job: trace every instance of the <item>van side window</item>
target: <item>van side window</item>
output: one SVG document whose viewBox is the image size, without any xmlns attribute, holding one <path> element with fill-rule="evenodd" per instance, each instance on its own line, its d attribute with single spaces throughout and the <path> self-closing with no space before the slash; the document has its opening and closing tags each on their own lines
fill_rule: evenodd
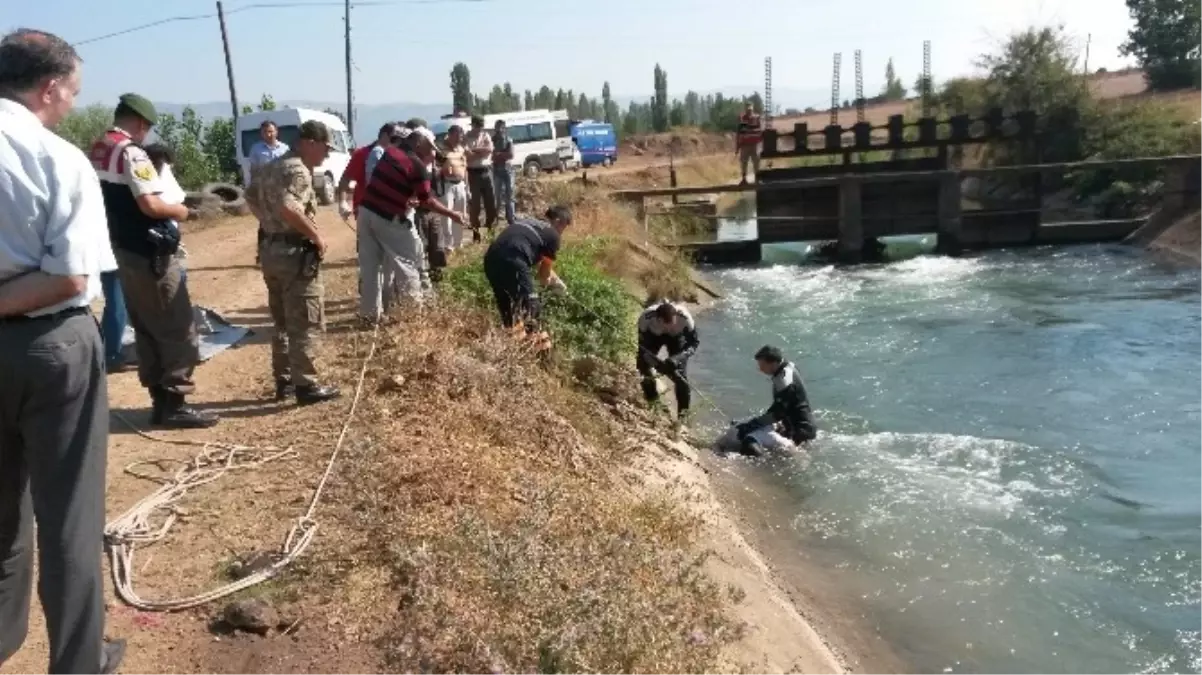
<svg viewBox="0 0 1202 675">
<path fill-rule="evenodd" d="M 530 130 L 531 125 L 527 124 L 519 124 L 507 127 L 508 135 L 514 144 L 518 144 L 527 143 L 532 141 Z"/>
<path fill-rule="evenodd" d="M 548 122 L 529 124 L 529 141 L 537 141 L 550 140 L 554 138 L 552 124 Z"/>
<path fill-rule="evenodd" d="M 346 152 L 346 143 L 343 135 L 340 131 L 336 131 L 330 134 L 330 141 L 333 146 L 333 151 L 344 153 Z"/>
<path fill-rule="evenodd" d="M 570 136 L 570 120 L 557 120 L 555 123 L 555 138 L 564 138 Z"/>
</svg>

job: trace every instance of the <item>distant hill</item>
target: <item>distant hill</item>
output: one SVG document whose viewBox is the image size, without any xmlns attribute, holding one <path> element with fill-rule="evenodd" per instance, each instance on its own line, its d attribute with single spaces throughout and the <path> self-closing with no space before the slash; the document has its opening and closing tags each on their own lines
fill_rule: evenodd
<svg viewBox="0 0 1202 675">
<path fill-rule="evenodd" d="M 450 111 L 451 106 L 450 102 L 439 104 L 401 102 L 376 105 L 356 105 L 355 133 L 356 141 L 361 144 L 373 141 L 379 128 L 385 123 L 391 121 L 402 121 L 414 117 L 420 117 L 430 121 Z M 156 103 L 157 110 L 179 116 L 185 107 L 190 107 L 201 117 L 207 120 L 222 117 L 228 118 L 231 114 L 230 104 L 226 102 L 206 102 L 193 104 Z M 331 109 L 341 112 L 345 110 L 345 105 L 333 102 L 302 100 L 277 101 L 277 107 L 310 108 L 320 110 Z"/>
</svg>

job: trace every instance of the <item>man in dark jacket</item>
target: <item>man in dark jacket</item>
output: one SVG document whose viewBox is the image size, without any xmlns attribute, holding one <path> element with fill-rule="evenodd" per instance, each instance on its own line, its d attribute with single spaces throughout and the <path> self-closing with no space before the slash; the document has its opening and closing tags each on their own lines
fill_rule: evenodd
<svg viewBox="0 0 1202 675">
<path fill-rule="evenodd" d="M 677 418 L 683 421 L 690 408 L 691 392 L 687 377 L 687 361 L 697 350 L 699 343 L 695 322 L 686 308 L 665 300 L 647 307 L 640 316 L 637 324 L 638 338 L 638 351 L 636 367 L 642 378 L 642 388 L 645 399 L 650 403 L 658 402 L 658 390 L 654 373 L 658 372 L 668 377 L 674 384 L 677 407 Z M 660 349 L 667 349 L 667 358 L 659 358 Z"/>
<path fill-rule="evenodd" d="M 517 321 L 522 321 L 528 333 L 537 333 L 542 304 L 533 281 L 536 275 L 544 287 L 555 292 L 566 292 L 566 286 L 552 268 L 559 249 L 562 231 L 571 223 L 571 213 L 565 206 L 553 206 L 545 212 L 545 221 L 520 217 L 513 226 L 505 228 L 489 246 L 483 260 L 484 271 L 494 294 L 503 325 L 510 329 Z"/>
<path fill-rule="evenodd" d="M 772 346 L 764 346 L 755 355 L 759 370 L 772 378 L 773 402 L 764 413 L 737 426 L 738 438 L 743 444 L 744 451 L 750 454 L 761 454 L 764 449 L 750 436 L 754 431 L 779 423 L 782 434 L 798 445 L 814 439 L 817 433 L 804 383 L 794 364 L 785 360 L 780 349 Z"/>
</svg>

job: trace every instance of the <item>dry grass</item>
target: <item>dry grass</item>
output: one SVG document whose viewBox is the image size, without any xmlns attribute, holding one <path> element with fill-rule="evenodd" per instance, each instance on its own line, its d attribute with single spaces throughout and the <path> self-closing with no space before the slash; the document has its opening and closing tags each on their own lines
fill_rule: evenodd
<svg viewBox="0 0 1202 675">
<path fill-rule="evenodd" d="M 551 204 L 565 204 L 573 210 L 573 225 L 565 232 L 565 240 L 569 243 L 604 237 L 609 242 L 600 259 L 600 268 L 609 275 L 627 282 L 628 290 L 640 300 L 667 297 L 689 301 L 697 300 L 696 289 L 690 278 L 691 270 L 690 260 L 682 253 L 657 244 L 667 240 L 662 231 L 647 232 L 630 208 L 609 198 L 607 187 L 579 182 L 523 181 L 519 182 L 517 193 L 518 210 L 529 213 L 541 213 Z M 654 260 L 636 250 L 630 243 L 650 250 Z"/>
<path fill-rule="evenodd" d="M 474 310 L 447 307 L 426 310 L 422 321 L 408 321 L 387 330 L 366 383 L 366 395 L 323 518 L 323 529 L 344 545 L 319 550 L 299 583 L 337 607 L 349 633 L 375 642 L 392 670 L 433 672 L 703 671 L 714 666 L 722 645 L 736 635 L 724 615 L 728 596 L 699 571 L 706 556 L 695 547 L 699 524 L 671 499 L 643 497 L 626 469 L 634 453 L 644 452 L 594 397 L 549 370 L 521 344 L 494 328 L 490 317 Z M 351 363 L 363 351 L 363 335 L 352 333 L 337 344 L 341 362 Z M 629 422 L 634 414 L 623 401 L 613 403 Z"/>
</svg>

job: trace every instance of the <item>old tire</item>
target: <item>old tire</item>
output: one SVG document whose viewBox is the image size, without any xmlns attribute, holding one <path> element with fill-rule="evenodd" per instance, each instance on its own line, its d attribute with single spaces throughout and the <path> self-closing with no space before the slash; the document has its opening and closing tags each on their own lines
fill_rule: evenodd
<svg viewBox="0 0 1202 675">
<path fill-rule="evenodd" d="M 527 161 L 523 166 L 523 173 L 528 178 L 537 178 L 541 171 L 541 166 L 537 160 L 532 159 Z"/>
<path fill-rule="evenodd" d="M 212 194 L 198 191 L 185 193 L 184 205 L 190 208 L 207 208 L 205 207 L 219 208 L 222 202 L 220 198 Z"/>
<path fill-rule="evenodd" d="M 335 200 L 335 196 L 336 184 L 333 179 L 331 174 L 327 173 L 317 177 L 315 175 L 314 188 L 318 203 L 323 206 L 327 206 L 333 204 Z"/>
<path fill-rule="evenodd" d="M 205 185 L 201 188 L 201 192 L 207 195 L 212 195 L 220 200 L 223 210 L 231 211 L 237 211 L 246 208 L 244 190 L 239 186 L 227 183 L 211 183 Z"/>
</svg>

